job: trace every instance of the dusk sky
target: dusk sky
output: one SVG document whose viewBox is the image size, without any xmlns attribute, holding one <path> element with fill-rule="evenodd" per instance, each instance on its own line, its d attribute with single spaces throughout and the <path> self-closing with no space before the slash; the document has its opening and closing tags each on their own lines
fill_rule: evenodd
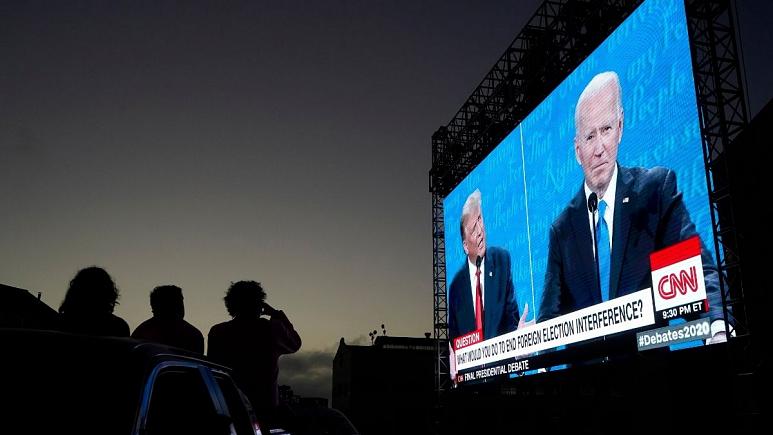
<svg viewBox="0 0 773 435">
<path fill-rule="evenodd" d="M 341 336 L 349 343 L 369 343 L 367 333 L 385 324 L 388 336 L 420 336 L 433 330 L 431 199 L 428 189 L 432 132 L 449 121 L 534 12 L 542 0 L 514 1 L 286 1 L 29 1 L 2 1 L 0 10 L 0 283 L 31 290 L 56 310 L 72 277 L 82 266 L 102 265 L 117 282 L 122 297 L 115 312 L 133 328 L 151 315 L 147 294 L 155 285 L 176 284 L 184 289 L 187 319 L 205 334 L 213 324 L 229 319 L 221 300 L 230 282 L 249 278 L 264 283 L 270 304 L 285 311 L 304 340 L 300 354 L 283 358 L 281 379 L 303 395 L 329 397 L 332 358 Z M 771 98 L 771 4 L 761 0 L 738 4 L 752 114 Z"/>
</svg>

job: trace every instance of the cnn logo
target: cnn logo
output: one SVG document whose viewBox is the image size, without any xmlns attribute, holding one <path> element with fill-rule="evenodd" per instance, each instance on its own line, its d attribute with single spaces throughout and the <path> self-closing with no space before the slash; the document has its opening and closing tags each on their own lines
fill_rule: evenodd
<svg viewBox="0 0 773 435">
<path fill-rule="evenodd" d="M 654 302 L 656 311 L 660 311 L 681 305 L 704 300 L 706 295 L 701 253 L 700 241 L 698 237 L 694 237 L 683 241 L 650 255 Z"/>
<path fill-rule="evenodd" d="M 675 298 L 678 294 L 685 295 L 690 291 L 693 292 L 698 292 L 699 288 L 698 280 L 695 266 L 691 266 L 688 271 L 682 270 L 677 274 L 672 273 L 662 276 L 658 284 L 658 290 L 660 297 L 667 300 Z"/>
</svg>

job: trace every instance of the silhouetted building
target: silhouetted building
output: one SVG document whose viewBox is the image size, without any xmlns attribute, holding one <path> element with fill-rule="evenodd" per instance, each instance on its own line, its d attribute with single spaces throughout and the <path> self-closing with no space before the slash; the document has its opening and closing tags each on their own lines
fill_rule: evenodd
<svg viewBox="0 0 773 435">
<path fill-rule="evenodd" d="M 58 313 L 39 299 L 33 295 L 27 290 L 0 284 L 0 327 L 15 328 L 40 329 L 55 329 L 58 318 Z"/>
<path fill-rule="evenodd" d="M 279 385 L 278 388 L 278 400 L 279 404 L 286 405 L 290 405 L 294 404 L 294 401 L 297 396 L 295 396 L 293 391 L 291 387 L 287 385 Z"/>
<path fill-rule="evenodd" d="M 327 434 L 348 435 L 357 433 L 356 429 L 352 427 L 351 422 L 339 411 L 329 408 L 327 398 L 311 397 L 302 397 L 295 394 L 289 385 L 279 385 L 278 390 L 279 405 L 275 414 L 278 426 L 294 434 Z"/>
<path fill-rule="evenodd" d="M 770 100 L 728 148 L 722 158 L 727 159 L 728 169 L 730 176 L 730 193 L 733 205 L 731 216 L 729 208 L 719 209 L 720 218 L 737 225 L 739 253 L 743 263 L 744 294 L 753 340 L 759 340 L 760 350 L 766 348 L 771 325 L 768 319 L 770 310 L 770 293 L 767 289 L 769 280 L 769 255 L 765 254 L 773 242 L 773 238 L 769 229 L 770 223 L 770 214 L 764 211 L 770 184 L 767 177 L 773 155 L 769 142 L 771 125 L 773 125 L 773 100 Z"/>
<path fill-rule="evenodd" d="M 319 397 L 307 397 L 295 396 L 297 403 L 298 407 L 304 407 L 311 408 L 309 407 L 322 408 L 328 408 L 328 399 Z"/>
<path fill-rule="evenodd" d="M 770 213 L 764 211 L 771 186 L 768 176 L 773 156 L 770 144 L 770 131 L 773 124 L 773 100 L 769 100 L 745 129 L 726 150 L 730 180 L 730 194 L 733 204 L 731 216 L 727 208 L 719 210 L 720 218 L 738 226 L 738 255 L 743 265 L 743 287 L 736 285 L 734 291 L 742 290 L 745 301 L 745 313 L 748 319 L 751 345 L 743 350 L 754 374 L 736 377 L 744 382 L 735 386 L 738 397 L 744 400 L 735 400 L 736 408 L 750 415 L 748 425 L 765 426 L 759 416 L 771 415 L 762 408 L 762 413 L 754 414 L 748 410 L 767 402 L 771 380 L 771 361 L 769 350 L 769 338 L 773 329 L 769 319 L 772 300 L 770 290 L 769 256 L 767 252 L 773 242 L 773 235 L 770 230 Z M 738 298 L 738 294 L 731 292 L 730 299 Z M 731 261 L 736 261 L 735 257 L 727 254 Z M 754 415 L 760 423 L 752 423 Z M 735 312 L 739 316 L 740 309 Z"/>
<path fill-rule="evenodd" d="M 280 385 L 278 388 L 278 394 L 279 404 L 290 406 L 295 408 L 302 407 L 316 407 L 329 408 L 328 399 L 317 397 L 303 397 L 295 394 L 291 386 L 285 385 Z"/>
<path fill-rule="evenodd" d="M 373 346 L 347 345 L 342 337 L 333 364 L 332 407 L 343 412 L 363 434 L 396 433 L 426 433 L 430 431 L 435 399 L 435 371 L 436 351 L 434 339 L 424 338 L 378 336 Z"/>
</svg>

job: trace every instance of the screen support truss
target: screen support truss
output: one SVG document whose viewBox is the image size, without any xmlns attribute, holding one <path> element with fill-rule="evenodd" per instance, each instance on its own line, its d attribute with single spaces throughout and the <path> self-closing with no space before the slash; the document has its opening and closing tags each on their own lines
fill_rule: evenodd
<svg viewBox="0 0 773 435">
<path fill-rule="evenodd" d="M 731 200 L 727 160 L 721 157 L 732 142 L 744 129 L 749 122 L 736 41 L 733 10 L 729 0 L 688 1 L 687 9 L 700 121 L 712 213 L 712 218 L 716 239 L 716 252 L 722 254 L 719 259 L 721 274 L 720 284 L 722 291 L 723 302 L 734 314 L 735 319 L 725 319 L 737 326 L 739 334 L 747 334 L 743 303 L 743 289 L 741 283 L 741 264 L 738 252 L 735 221 Z"/>
<path fill-rule="evenodd" d="M 730 182 L 731 178 L 726 151 L 748 124 L 748 104 L 745 97 L 743 77 L 739 59 L 735 11 L 731 0 L 687 0 L 686 7 L 701 131 L 713 226 L 720 277 L 720 289 L 725 310 L 726 330 L 728 335 L 733 329 L 739 344 L 743 346 L 750 332 L 746 312 L 738 242 L 738 227 L 732 202 Z M 731 369 L 738 375 L 745 374 L 749 364 L 740 357 L 750 352 L 730 352 Z"/>
</svg>

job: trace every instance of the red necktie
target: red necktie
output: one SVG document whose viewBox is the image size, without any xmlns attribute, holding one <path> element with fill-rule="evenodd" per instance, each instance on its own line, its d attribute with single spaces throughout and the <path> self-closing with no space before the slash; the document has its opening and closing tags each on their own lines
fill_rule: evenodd
<svg viewBox="0 0 773 435">
<path fill-rule="evenodd" d="M 477 268 L 475 273 L 477 282 L 476 287 L 475 313 L 476 329 L 482 331 L 483 327 L 483 321 L 482 323 L 483 315 L 483 307 L 481 286 L 480 277 L 481 270 Z"/>
</svg>

